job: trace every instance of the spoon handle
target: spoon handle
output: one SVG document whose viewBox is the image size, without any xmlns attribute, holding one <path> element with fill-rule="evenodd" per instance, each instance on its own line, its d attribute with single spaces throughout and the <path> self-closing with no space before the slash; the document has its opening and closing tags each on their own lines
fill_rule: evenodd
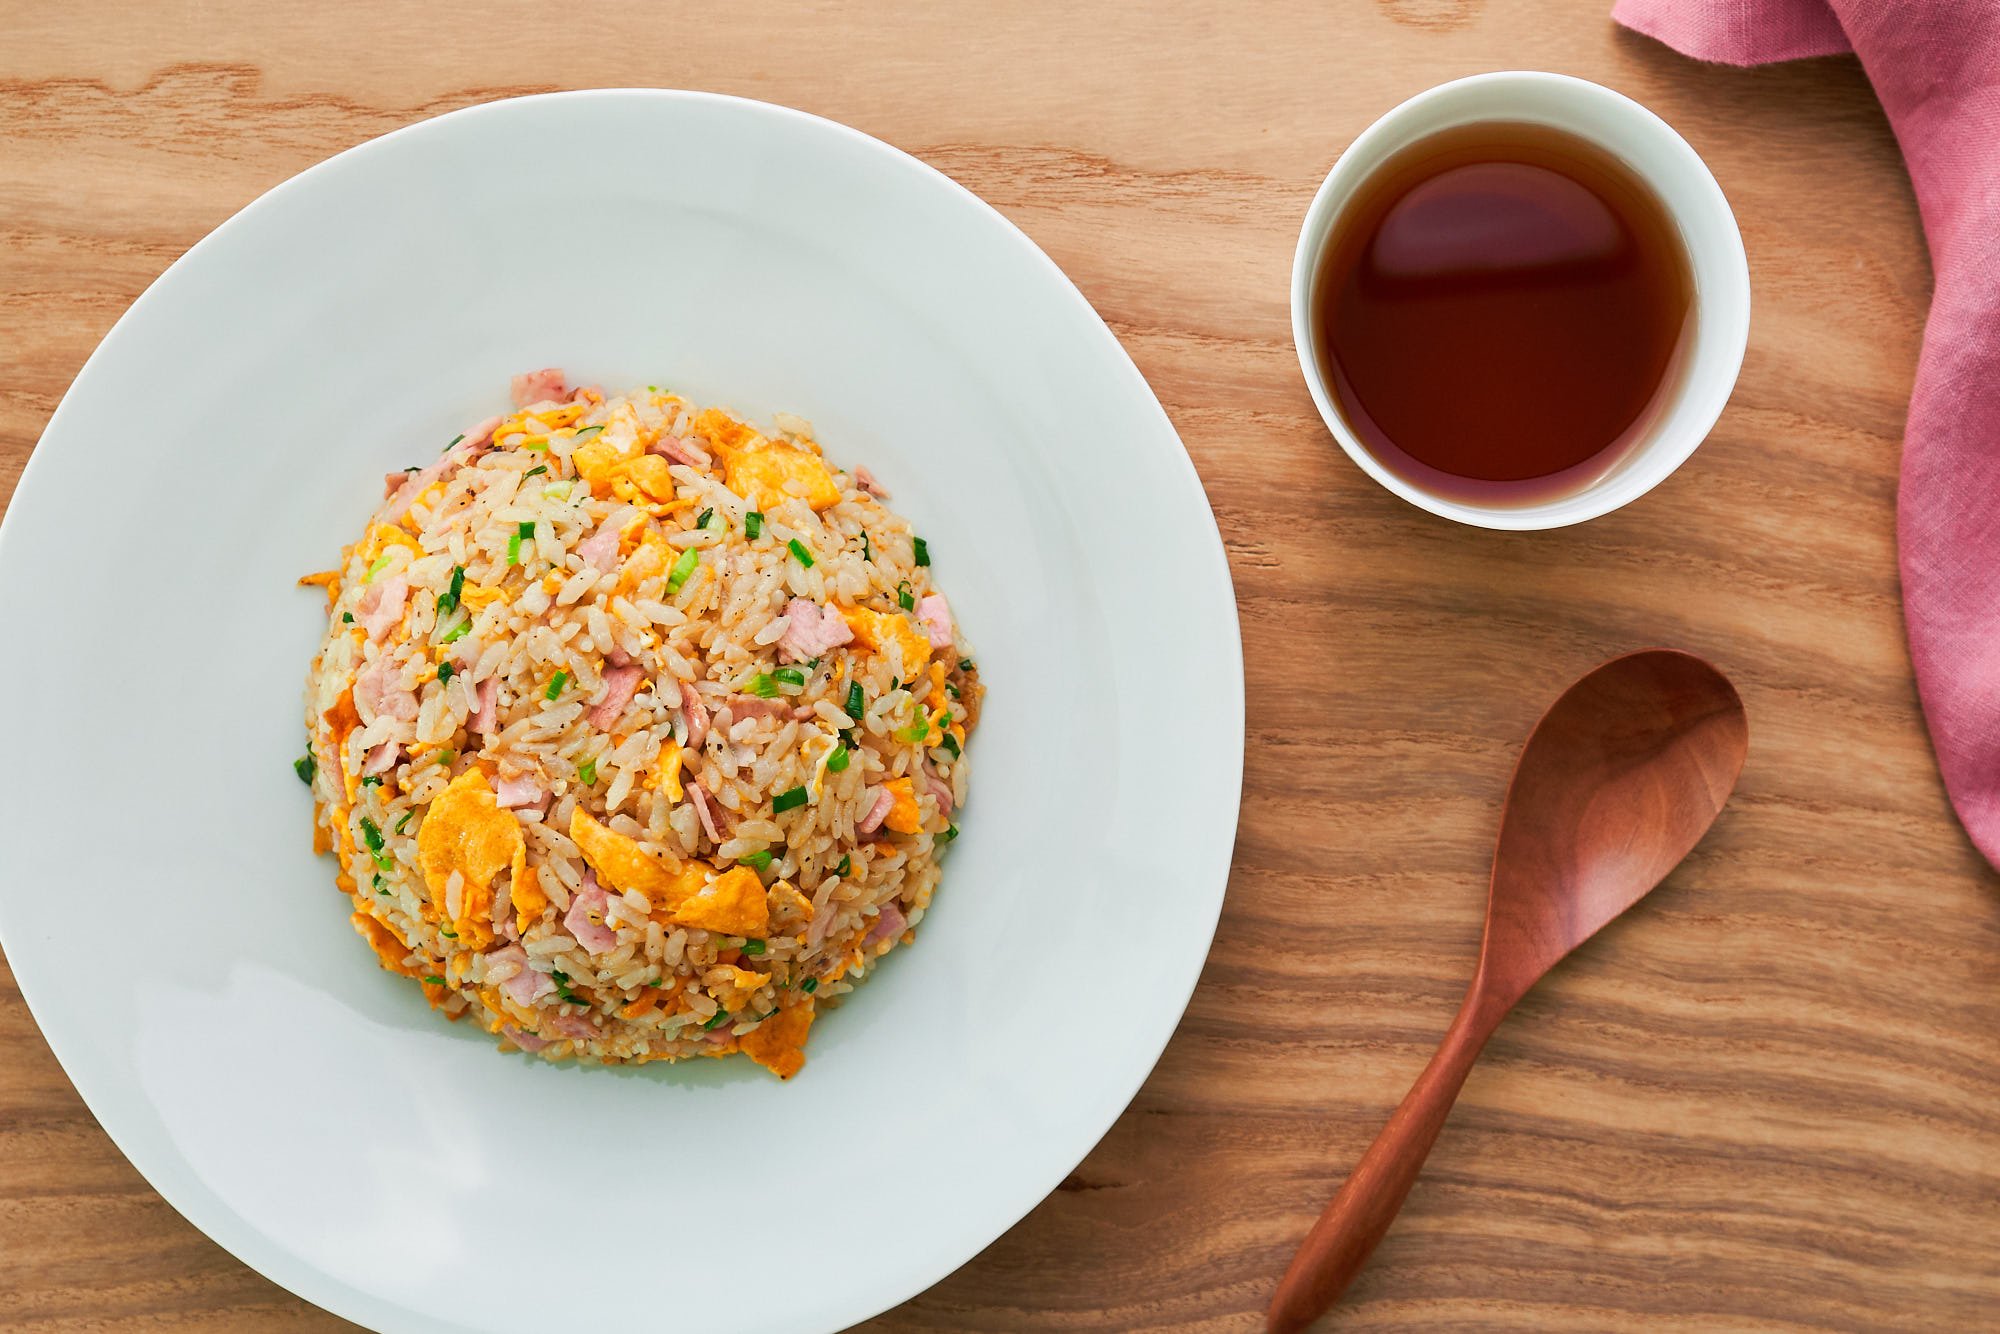
<svg viewBox="0 0 2000 1334">
<path fill-rule="evenodd" d="M 1479 1003 L 1477 987 L 1467 998 L 1432 1058 L 1305 1239 L 1280 1282 L 1266 1316 L 1268 1334 L 1288 1334 L 1305 1328 L 1341 1296 L 1388 1230 L 1418 1174 L 1473 1063 L 1506 1010 Z"/>
</svg>

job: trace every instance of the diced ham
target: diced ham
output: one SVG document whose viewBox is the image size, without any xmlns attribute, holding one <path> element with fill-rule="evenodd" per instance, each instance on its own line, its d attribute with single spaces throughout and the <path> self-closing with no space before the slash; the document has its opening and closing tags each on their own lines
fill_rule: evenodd
<svg viewBox="0 0 2000 1334">
<path fill-rule="evenodd" d="M 699 782 L 689 782 L 686 786 L 686 790 L 695 807 L 700 824 L 711 840 L 719 844 L 723 841 L 708 803 L 707 794 Z"/>
<path fill-rule="evenodd" d="M 683 437 L 663 434 L 648 446 L 648 452 L 667 458 L 670 462 L 707 469 L 711 463 L 711 456 L 692 441 Z"/>
<path fill-rule="evenodd" d="M 631 665 L 632 659 L 622 648 L 612 646 L 605 655 L 607 663 L 614 667 L 625 667 Z"/>
<path fill-rule="evenodd" d="M 483 735 L 491 735 L 497 728 L 497 695 L 499 682 L 497 677 L 488 677 L 477 687 L 475 704 L 468 718 L 468 729 Z"/>
<path fill-rule="evenodd" d="M 401 756 L 401 745 L 393 740 L 385 740 L 367 753 L 359 776 L 366 777 L 380 775 L 394 768 Z"/>
<path fill-rule="evenodd" d="M 874 789 L 876 794 L 872 804 L 866 813 L 856 826 L 857 833 L 870 834 L 880 827 L 895 804 L 894 794 L 885 786 Z"/>
<path fill-rule="evenodd" d="M 890 494 L 873 476 L 866 467 L 855 467 L 853 475 L 855 484 L 858 489 L 869 495 L 882 499 L 888 499 Z"/>
<path fill-rule="evenodd" d="M 593 385 L 576 388 L 570 395 L 570 401 L 575 402 L 602 402 L 604 398 L 603 390 L 601 385 Z"/>
<path fill-rule="evenodd" d="M 525 951 L 517 944 L 488 955 L 489 971 L 498 965 L 513 964 L 518 971 L 497 985 L 504 995 L 522 1006 L 532 1006 L 543 997 L 554 992 L 555 988 L 553 981 L 548 975 L 535 970 L 530 966 Z"/>
<path fill-rule="evenodd" d="M 512 810 L 540 805 L 549 795 L 548 790 L 537 775 L 529 770 L 519 773 L 510 775 L 503 773 L 495 787 L 495 794 L 498 805 Z"/>
<path fill-rule="evenodd" d="M 408 481 L 411 474 L 409 471 L 387 472 L 384 477 L 384 500 L 390 498 Z"/>
<path fill-rule="evenodd" d="M 569 393 L 563 371 L 559 368 L 551 367 L 514 376 L 511 381 L 511 397 L 516 408 L 526 408 L 536 403 L 548 401 L 560 401 L 568 397 Z"/>
<path fill-rule="evenodd" d="M 456 455 L 455 464 L 467 462 L 490 447 L 493 434 L 503 419 L 498 416 L 492 416 L 476 424 L 464 434 L 464 438 L 456 443 L 448 453 L 447 458 Z"/>
<path fill-rule="evenodd" d="M 610 668 L 604 675 L 605 697 L 589 711 L 588 720 L 591 726 L 604 731 L 615 723 L 645 678 L 644 670 L 634 665 Z"/>
<path fill-rule="evenodd" d="M 880 907 L 876 921 L 864 938 L 863 945 L 872 945 L 882 940 L 900 935 L 907 926 L 907 918 L 894 901 Z"/>
<path fill-rule="evenodd" d="M 597 881 L 593 872 L 585 871 L 582 885 L 563 921 L 571 933 L 588 952 L 595 954 L 606 953 L 618 945 L 618 932 L 602 923 L 608 904 L 608 897 Z"/>
<path fill-rule="evenodd" d="M 794 721 L 805 721 L 816 716 L 816 709 L 811 706 L 801 705 L 793 708 L 791 716 Z"/>
<path fill-rule="evenodd" d="M 733 720 L 776 717 L 789 713 L 791 706 L 784 699 L 743 695 L 731 696 L 727 706 Z"/>
<path fill-rule="evenodd" d="M 359 600 L 360 622 L 370 638 L 378 642 L 401 621 L 409 588 L 408 579 L 399 571 L 387 575 L 367 586 Z"/>
<path fill-rule="evenodd" d="M 926 788 L 934 798 L 941 814 L 949 815 L 954 808 L 955 800 L 951 787 L 932 771 L 927 761 L 923 766 L 921 772 Z"/>
<path fill-rule="evenodd" d="M 491 447 L 493 432 L 503 419 L 495 416 L 478 423 L 450 446 L 438 460 L 420 470 L 403 474 L 404 479 L 400 487 L 392 492 L 383 511 L 383 521 L 393 524 L 398 521 L 425 490 L 457 468 L 479 456 Z"/>
<path fill-rule="evenodd" d="M 576 552 L 587 564 L 601 571 L 609 571 L 617 564 L 620 541 L 620 534 L 617 528 L 607 523 L 600 523 L 597 528 L 577 545 Z"/>
<path fill-rule="evenodd" d="M 602 1036 L 599 1030 L 585 1016 L 564 1014 L 555 1016 L 549 1023 L 550 1028 L 565 1037 L 580 1040 L 594 1040 Z"/>
<path fill-rule="evenodd" d="M 820 657 L 832 649 L 851 642 L 854 634 L 843 616 L 804 598 L 793 598 L 786 607 L 787 629 L 778 641 L 779 656 L 789 661 L 806 661 Z"/>
<path fill-rule="evenodd" d="M 947 601 L 943 594 L 933 593 L 924 597 L 917 603 L 916 616 L 926 631 L 933 650 L 947 649 L 952 644 L 952 621 Z"/>
<path fill-rule="evenodd" d="M 385 717 L 402 721 L 410 721 L 416 719 L 418 707 L 415 694 L 400 684 L 395 669 L 384 659 L 361 672 L 355 680 L 355 699 L 357 706 L 365 706 L 367 713 L 361 718 L 364 723 L 372 722 L 373 717 Z"/>
<path fill-rule="evenodd" d="M 686 747 L 699 750 L 708 732 L 710 720 L 709 714 L 692 684 L 684 682 L 680 686 L 683 709 L 686 721 Z"/>
<path fill-rule="evenodd" d="M 531 1053 L 538 1052 L 551 1045 L 548 1040 L 509 1024 L 503 1024 L 501 1031 L 508 1039 L 523 1051 Z"/>
</svg>

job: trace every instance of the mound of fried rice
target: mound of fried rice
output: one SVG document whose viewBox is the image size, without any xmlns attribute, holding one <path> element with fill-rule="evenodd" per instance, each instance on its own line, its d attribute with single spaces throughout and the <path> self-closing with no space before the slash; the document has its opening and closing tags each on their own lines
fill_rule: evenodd
<svg viewBox="0 0 2000 1334">
<path fill-rule="evenodd" d="M 932 899 L 968 777 L 963 751 L 983 693 L 944 597 L 932 588 L 929 552 L 864 468 L 836 469 L 804 421 L 779 416 L 769 433 L 655 387 L 614 398 L 546 369 L 514 379 L 515 412 L 472 428 L 431 464 L 385 478 L 385 500 L 336 568 L 300 580 L 325 586 L 330 620 L 307 683 L 308 754 L 296 766 L 314 792 L 315 850 L 332 853 L 357 929 L 388 970 L 411 978 L 449 1018 L 470 1017 L 510 1045 L 548 1058 L 624 1062 L 744 1053 L 784 1078 L 798 1071 L 816 1009 L 849 991 L 886 952 L 911 939 Z"/>
</svg>

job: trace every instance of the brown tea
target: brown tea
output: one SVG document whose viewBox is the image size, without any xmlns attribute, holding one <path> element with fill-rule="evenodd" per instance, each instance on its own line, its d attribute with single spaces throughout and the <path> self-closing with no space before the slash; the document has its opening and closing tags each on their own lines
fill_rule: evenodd
<svg viewBox="0 0 2000 1334">
<path fill-rule="evenodd" d="M 1451 128 L 1398 152 L 1363 183 L 1331 229 L 1312 304 L 1323 372 L 1343 417 L 1372 454 L 1390 470 L 1432 493 L 1481 504 L 1531 503 L 1582 489 L 1614 467 L 1666 407 L 1693 328 L 1691 265 L 1674 222 L 1650 188 L 1608 152 L 1567 132 L 1530 124 L 1490 123 Z"/>
</svg>

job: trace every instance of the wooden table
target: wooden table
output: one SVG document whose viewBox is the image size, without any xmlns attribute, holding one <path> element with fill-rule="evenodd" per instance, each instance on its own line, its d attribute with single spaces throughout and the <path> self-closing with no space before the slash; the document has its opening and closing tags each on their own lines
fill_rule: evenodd
<svg viewBox="0 0 2000 1334">
<path fill-rule="evenodd" d="M 1753 750 L 1732 808 L 1680 873 L 1531 997 L 1490 1047 L 1397 1225 L 1331 1329 L 1961 1329 L 2000 1326 L 2000 883 L 1958 831 L 1933 768 L 1901 632 L 1892 523 L 1898 441 L 1930 285 L 1916 211 L 1890 134 L 1856 64 L 1832 59 L 1749 73 L 1697 66 L 1608 24 L 1605 0 L 1340 0 L 1238 5 L 844 6 L 464 3 L 447 23 L 386 1 L 0 6 L 0 497 L 6 496 L 59 397 L 112 321 L 169 262 L 254 196 L 342 147 L 460 105 L 532 90 L 631 83 L 694 86 L 782 101 L 859 126 L 934 163 L 1009 214 L 1067 270 L 1127 345 L 1174 418 L 1215 504 L 1242 607 L 1250 731 L 1236 869 L 1211 959 L 1181 1030 L 1131 1109 L 1071 1179 L 982 1256 L 875 1326 L 882 1329 L 1250 1328 L 1291 1248 L 1404 1089 L 1449 1018 L 1475 948 L 1490 844 L 1512 755 L 1537 713 L 1573 675 L 1613 652 L 1661 642 L 1707 654 L 1736 678 L 1752 712 Z M 1330 443 L 1303 388 L 1288 335 L 1287 274 L 1299 216 L 1334 154 L 1377 113 L 1431 82 L 1501 66 L 1593 76 L 1660 110 L 1708 159 L 1741 218 L 1757 296 L 1750 350 L 1735 400 L 1702 453 L 1649 498 L 1581 529 L 1510 537 L 1432 520 L 1369 483 Z M 0 970 L 0 1330 L 291 1330 L 341 1327 L 238 1264 L 155 1198 L 85 1112 Z"/>
</svg>

